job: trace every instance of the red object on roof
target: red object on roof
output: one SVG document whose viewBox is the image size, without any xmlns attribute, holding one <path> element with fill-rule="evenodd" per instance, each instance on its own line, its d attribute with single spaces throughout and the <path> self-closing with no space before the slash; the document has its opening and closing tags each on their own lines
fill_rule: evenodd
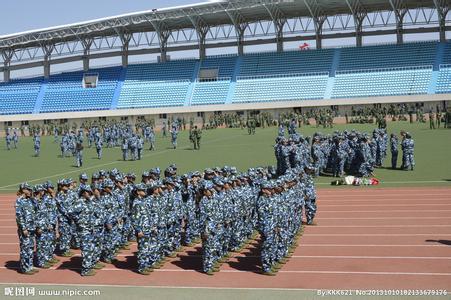
<svg viewBox="0 0 451 300">
<path fill-rule="evenodd" d="M 298 47 L 300 48 L 298 49 L 303 50 L 309 50 L 309 44 L 308 43 L 304 43 Z"/>
</svg>

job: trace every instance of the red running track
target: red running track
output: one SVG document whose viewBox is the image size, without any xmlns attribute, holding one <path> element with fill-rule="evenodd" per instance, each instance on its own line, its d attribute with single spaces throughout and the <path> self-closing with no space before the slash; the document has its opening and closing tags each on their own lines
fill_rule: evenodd
<svg viewBox="0 0 451 300">
<path fill-rule="evenodd" d="M 148 276 L 136 274 L 135 244 L 131 250 L 121 252 L 115 265 L 109 265 L 92 277 L 81 277 L 78 273 L 81 262 L 80 256 L 62 259 L 61 263 L 48 270 L 41 270 L 38 274 L 31 276 L 22 275 L 17 272 L 18 262 L 18 241 L 14 216 L 14 196 L 0 195 L 0 283 L 21 283 L 129 285 L 185 287 L 265 288 L 334 289 L 451 289 L 451 188 L 391 188 L 387 189 L 355 188 L 318 190 L 317 225 L 307 227 L 293 256 L 274 277 L 270 277 L 259 274 L 259 254 L 258 241 L 254 241 L 242 252 L 223 264 L 220 271 L 212 276 L 205 275 L 198 271 L 201 267 L 200 246 L 185 249 L 178 257 L 170 260 L 160 269 Z"/>
</svg>

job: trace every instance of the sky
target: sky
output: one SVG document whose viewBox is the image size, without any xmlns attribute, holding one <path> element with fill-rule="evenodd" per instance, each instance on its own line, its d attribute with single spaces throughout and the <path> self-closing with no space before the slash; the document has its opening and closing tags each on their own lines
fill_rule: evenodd
<svg viewBox="0 0 451 300">
<path fill-rule="evenodd" d="M 112 0 L 18 0 L 9 1 L 4 0 L 1 6 L 2 13 L 0 20 L 0 36 L 20 32 L 67 24 L 140 11 L 198 3 L 208 1 L 206 0 L 131 0 L 126 1 Z M 324 40 L 323 45 L 327 47 L 350 45 L 355 44 L 355 39 L 344 39 L 342 40 Z M 11 72 L 11 78 L 42 74 L 42 67 L 27 70 Z M 81 68 L 82 62 L 52 65 L 52 73 L 70 69 Z M 119 64 L 121 58 L 109 58 L 90 62 L 91 66 Z M 438 34 L 408 35 L 405 40 L 420 40 L 438 39 Z M 395 36 L 369 38 L 363 42 L 376 43 L 395 42 Z M 185 51 L 170 53 L 173 58 L 194 57 L 198 56 L 198 51 Z M 247 47 L 244 51 L 269 51 L 277 49 L 274 44 L 252 47 Z M 207 55 L 231 53 L 236 53 L 236 49 L 207 49 Z M 156 60 L 156 55 L 141 57 L 130 57 L 129 62 Z M 300 42 L 286 43 L 285 49 L 297 48 Z"/>
</svg>

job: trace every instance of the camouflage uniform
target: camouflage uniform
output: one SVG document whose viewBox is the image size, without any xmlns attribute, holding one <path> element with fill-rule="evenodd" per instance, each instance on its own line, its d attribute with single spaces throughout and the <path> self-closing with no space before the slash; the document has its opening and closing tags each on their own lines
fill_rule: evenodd
<svg viewBox="0 0 451 300">
<path fill-rule="evenodd" d="M 37 206 L 33 198 L 27 198 L 24 196 L 20 196 L 16 201 L 15 207 L 16 215 L 16 220 L 18 228 L 18 233 L 20 245 L 20 272 L 25 273 L 32 272 L 33 268 L 33 255 L 35 239 L 36 222 L 35 224 Z M 26 184 L 21 185 L 21 189 L 29 189 L 31 192 L 31 188 Z"/>
</svg>

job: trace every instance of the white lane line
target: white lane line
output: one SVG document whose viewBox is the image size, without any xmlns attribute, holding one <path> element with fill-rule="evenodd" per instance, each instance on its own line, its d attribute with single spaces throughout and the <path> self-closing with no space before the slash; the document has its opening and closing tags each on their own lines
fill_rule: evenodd
<svg viewBox="0 0 451 300">
<path fill-rule="evenodd" d="M 349 195 L 345 193 L 343 194 L 339 194 L 335 193 L 327 194 L 322 193 L 321 190 L 318 190 L 318 195 L 320 199 L 323 198 L 331 199 L 338 198 L 355 198 L 370 199 L 374 198 L 384 200 L 384 199 L 389 200 L 389 199 L 396 200 L 409 200 L 413 197 L 413 200 L 422 200 L 426 197 L 435 199 L 436 197 L 442 199 L 447 199 L 451 198 L 450 193 L 436 194 L 432 194 L 428 193 L 422 194 L 417 193 L 408 195 L 401 193 L 391 194 L 387 195 L 374 193 L 373 191 L 367 191 L 362 194 L 354 194 L 351 192 L 349 192 Z"/>
<path fill-rule="evenodd" d="M 381 180 L 380 185 L 389 184 L 413 184 L 432 183 L 449 183 L 449 181 L 445 180 L 433 180 L 429 181 L 382 181 Z M 325 182 L 320 182 L 315 184 L 320 185 L 328 185 L 330 186 L 332 184 Z M 351 186 L 350 184 L 349 188 L 353 187 L 357 189 L 358 188 L 363 188 L 367 186 Z M 373 187 L 376 188 L 378 187 Z"/>
<path fill-rule="evenodd" d="M 115 285 L 97 284 L 75 284 L 53 283 L 21 283 L 20 287 L 25 286 L 60 286 L 67 287 L 65 286 L 76 287 L 81 287 L 85 288 L 94 287 L 113 287 L 136 288 L 145 288 L 150 290 L 153 289 L 193 289 L 216 290 L 263 290 L 286 291 L 318 291 L 310 289 L 290 288 L 250 288 L 228 287 L 202 287 L 180 286 L 169 286 L 157 285 L 153 286 L 147 285 L 121 285 L 113 284 Z M 0 285 L 17 286 L 20 284 L 17 283 L 0 282 Z"/>
<path fill-rule="evenodd" d="M 425 207 L 432 206 L 451 206 L 451 203 L 439 204 L 322 204 L 321 205 L 320 200 L 318 205 L 321 209 L 321 207 L 408 207 L 406 208 L 413 207 L 418 207 L 427 206 Z"/>
<path fill-rule="evenodd" d="M 451 273 L 431 273 L 409 272 L 376 272 L 342 271 L 325 271 L 307 270 L 297 271 L 299 270 L 287 271 L 281 270 L 276 273 L 283 273 L 306 274 L 340 274 L 363 275 L 400 275 L 423 276 L 451 276 Z M 201 272 L 201 270 L 190 270 L 168 269 L 157 269 L 156 272 Z M 254 269 L 255 270 L 220 270 L 220 272 L 225 273 L 247 273 L 255 271 L 259 271 Z M 110 271 L 115 271 L 121 269 L 107 269 L 105 268 L 101 270 Z"/>
<path fill-rule="evenodd" d="M 388 217 L 343 217 L 339 218 L 331 217 L 318 217 L 314 219 L 317 220 L 321 220 L 325 219 L 330 220 L 389 220 L 404 219 L 408 220 L 413 219 L 413 220 L 424 219 L 451 219 L 451 217 Z"/>
<path fill-rule="evenodd" d="M 307 270 L 297 271 L 299 270 L 287 271 L 281 270 L 276 273 L 287 273 L 310 274 L 341 274 L 364 275 L 401 275 L 424 276 L 451 276 L 451 273 L 430 273 L 408 272 L 377 272 L 343 271 L 325 271 Z M 197 273 L 202 271 L 200 270 L 175 269 L 156 269 L 155 272 L 195 272 Z M 252 270 L 220 270 L 220 273 L 248 273 L 258 271 L 256 268 Z M 51 270 L 56 270 L 60 271 L 69 269 L 70 270 L 81 270 L 81 268 L 64 268 L 52 267 L 42 271 Z M 98 271 L 124 271 L 124 269 L 114 268 L 104 268 Z M 0 267 L 0 269 L 18 269 L 18 267 Z M 125 271 L 132 271 L 135 269 L 128 269 Z"/>
<path fill-rule="evenodd" d="M 124 161 L 118 161 L 116 160 L 111 162 L 96 165 L 72 171 L 51 175 L 35 179 L 24 180 L 20 182 L 0 187 L 0 190 L 11 187 L 19 186 L 22 182 L 27 182 L 29 183 L 48 179 L 49 178 L 53 178 L 75 173 L 82 173 L 88 170 L 97 169 L 106 166 L 121 163 Z M 155 156 L 167 153 L 167 152 L 174 151 L 173 149 L 167 149 L 157 152 L 153 152 L 141 157 L 144 158 Z M 207 142 L 203 143 L 203 145 L 212 143 L 224 140 L 226 140 L 238 137 L 240 135 L 236 135 L 227 137 L 211 140 Z M 185 147 L 190 146 L 190 144 L 184 144 L 179 146 L 179 149 L 183 149 Z"/>
<path fill-rule="evenodd" d="M 422 260 L 420 259 L 429 260 L 451 260 L 451 257 L 439 257 L 409 256 L 410 257 L 402 256 L 345 256 L 347 255 L 341 256 L 335 256 L 325 255 L 327 256 L 320 255 L 316 256 L 308 255 L 300 255 L 296 256 L 294 255 L 289 258 L 294 258 L 301 259 L 305 258 L 324 259 L 415 259 Z M 237 256 L 233 256 L 229 259 L 238 258 L 261 258 L 261 256 L 250 256 L 241 255 Z M 201 258 L 201 255 L 181 255 L 178 257 L 192 257 Z"/>
<path fill-rule="evenodd" d="M 404 202 L 402 202 L 391 200 L 354 200 L 324 200 L 320 197 L 317 201 L 321 204 L 326 203 L 338 203 L 342 205 L 350 205 L 346 203 L 359 203 L 363 204 L 368 203 L 373 203 L 382 204 L 385 202 L 388 204 L 404 205 L 417 204 L 425 204 L 424 200 L 417 199 L 413 200 L 400 200 Z M 451 202 L 451 197 L 448 199 L 440 199 L 434 198 L 433 200 L 434 202 L 438 201 L 442 201 L 446 204 Z M 441 203 L 430 203 L 436 205 L 443 204 Z"/>
<path fill-rule="evenodd" d="M 323 207 L 407 207 L 405 208 L 414 207 L 422 207 L 427 206 L 425 207 L 434 206 L 451 206 L 451 203 L 441 204 L 350 204 L 352 205 L 346 204 L 321 204 L 321 201 L 318 205 L 318 207 L 322 208 Z M 0 214 L 1 215 L 9 215 L 7 214 Z M 12 209 L 8 211 L 13 211 L 13 209 Z M 408 210 L 403 210 L 406 211 Z"/>
<path fill-rule="evenodd" d="M 417 228 L 442 227 L 451 227 L 451 225 L 324 225 L 319 224 L 316 226 L 307 228 L 360 228 Z"/>
<path fill-rule="evenodd" d="M 299 246 L 300 247 L 438 247 L 449 248 L 449 245 L 439 244 L 432 244 L 428 245 L 422 244 L 305 244 L 301 242 Z"/>
<path fill-rule="evenodd" d="M 303 243 L 301 242 L 299 246 L 300 247 L 439 247 L 448 248 L 449 250 L 449 245 L 441 244 L 432 244 L 428 245 L 422 244 L 311 244 Z M 12 243 L 0 243 L 0 245 L 14 245 L 19 246 L 19 242 L 16 242 Z"/>
<path fill-rule="evenodd" d="M 318 225 L 308 228 L 426 228 L 430 227 L 434 228 L 451 227 L 451 225 L 324 225 L 318 224 Z M 0 225 L 0 228 L 12 228 L 16 229 L 18 227 L 16 226 L 4 226 Z"/>
<path fill-rule="evenodd" d="M 365 236 L 363 237 L 376 236 L 386 237 L 395 236 L 451 236 L 451 233 L 445 233 L 447 234 L 439 233 L 419 234 L 367 234 L 369 233 L 356 234 L 311 234 L 307 232 L 303 234 L 303 237 L 320 236 Z"/>
<path fill-rule="evenodd" d="M 407 259 L 430 260 L 451 260 L 451 257 L 444 257 L 406 256 L 351 256 L 343 255 L 345 256 L 315 255 L 317 256 L 309 255 L 294 255 L 289 258 L 301 259 L 308 258 L 320 259 L 318 258 L 327 259 Z M 252 259 L 261 258 L 261 256 L 257 256 L 251 255 L 250 256 L 244 255 L 239 255 L 235 256 L 231 256 L 229 259 L 237 258 L 242 259 Z M 179 255 L 178 257 L 198 258 L 202 258 L 202 255 Z M 0 253 L 0 256 L 19 256 L 19 253 Z M 115 255 L 118 257 L 124 257 L 137 256 L 132 253 L 128 254 L 123 254 Z M 81 257 L 81 254 L 76 254 L 71 257 Z M 172 260 L 177 262 L 177 259 Z"/>
<path fill-rule="evenodd" d="M 392 212 L 451 212 L 451 210 L 368 210 L 362 211 L 364 210 L 356 210 L 348 211 L 350 210 L 345 210 L 339 211 L 341 210 L 336 211 L 330 210 L 320 210 L 320 213 L 327 213 L 331 212 L 336 213 L 352 212 L 356 213 L 367 212 L 385 212 L 383 213 Z"/>
</svg>

